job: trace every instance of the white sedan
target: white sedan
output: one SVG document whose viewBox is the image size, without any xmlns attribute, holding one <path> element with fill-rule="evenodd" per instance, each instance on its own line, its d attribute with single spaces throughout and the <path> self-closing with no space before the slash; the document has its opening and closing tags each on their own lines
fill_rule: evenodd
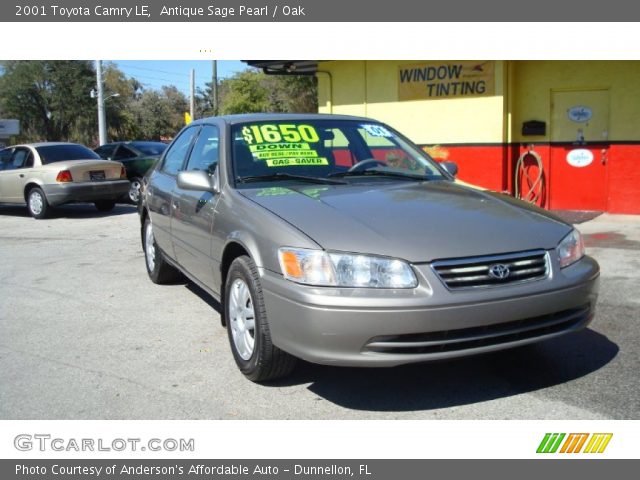
<svg viewBox="0 0 640 480">
<path fill-rule="evenodd" d="M 113 209 L 118 198 L 128 192 L 130 185 L 123 165 L 118 162 L 102 160 L 95 152 L 80 144 L 46 142 L 11 146 L 0 151 L 0 202 L 11 204 L 26 204 L 30 214 L 37 219 L 45 218 L 50 212 L 52 207 L 72 202 L 93 202 L 99 211 L 107 212 Z"/>
</svg>

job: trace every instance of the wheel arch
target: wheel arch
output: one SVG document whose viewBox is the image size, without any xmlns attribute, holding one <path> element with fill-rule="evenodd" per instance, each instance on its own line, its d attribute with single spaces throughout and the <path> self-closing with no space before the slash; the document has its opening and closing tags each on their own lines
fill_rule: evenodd
<svg viewBox="0 0 640 480">
<path fill-rule="evenodd" d="M 220 295 L 222 307 L 223 309 L 225 300 L 224 295 L 225 291 L 226 279 L 232 262 L 237 258 L 241 256 L 247 256 L 253 260 L 259 266 L 258 259 L 254 253 L 255 249 L 251 249 L 243 240 L 239 235 L 232 235 L 225 246 L 223 252 L 220 265 L 221 282 L 220 285 Z M 224 315 L 221 315 L 221 325 L 226 326 Z"/>
<path fill-rule="evenodd" d="M 23 191 L 23 196 L 26 204 L 28 201 L 28 195 L 30 191 L 34 188 L 39 187 L 37 188 L 42 188 L 42 184 L 39 183 L 34 180 L 29 180 L 25 185 Z"/>
</svg>

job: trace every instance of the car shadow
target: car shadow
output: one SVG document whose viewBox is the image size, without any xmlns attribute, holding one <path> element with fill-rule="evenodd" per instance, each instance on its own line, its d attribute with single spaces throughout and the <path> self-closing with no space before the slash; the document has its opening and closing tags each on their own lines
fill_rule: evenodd
<svg viewBox="0 0 640 480">
<path fill-rule="evenodd" d="M 400 412 L 425 411 L 474 404 L 536 391 L 577 380 L 601 369 L 618 355 L 619 347 L 605 336 L 591 329 L 584 330 L 545 341 L 511 349 L 461 358 L 406 365 L 392 368 L 356 368 L 323 366 L 300 361 L 292 374 L 283 379 L 262 383 L 262 387 L 283 389 L 308 384 L 308 390 L 325 400 L 348 409 L 373 412 Z M 222 305 L 192 282 L 184 278 L 184 286 L 217 312 L 222 315 Z M 565 391 L 556 394 L 571 403 L 576 393 Z M 599 396 L 596 391 L 590 397 Z"/>
<path fill-rule="evenodd" d="M 219 314 L 222 315 L 222 305 L 201 288 L 199 286 L 185 278 L 184 279 L 185 287 L 191 292 L 193 293 L 212 308 Z M 178 283 L 183 283 L 182 281 L 178 281 Z"/>
<path fill-rule="evenodd" d="M 135 205 L 123 204 L 116 204 L 115 208 L 109 212 L 99 212 L 93 204 L 70 204 L 53 208 L 47 218 L 41 221 L 60 218 L 86 218 L 112 216 L 123 215 L 137 212 L 137 208 Z M 26 206 L 6 205 L 0 205 L 0 216 L 24 217 L 28 218 L 30 217 Z"/>
<path fill-rule="evenodd" d="M 308 389 L 320 397 L 337 405 L 354 410 L 388 412 L 422 411 L 472 404 L 526 393 L 565 383 L 587 375 L 605 366 L 617 355 L 620 348 L 606 337 L 590 329 L 540 343 L 509 350 L 451 360 L 409 365 L 392 368 L 346 368 L 322 366 L 301 362 L 290 377 L 263 385 L 277 388 L 310 383 Z"/>
</svg>

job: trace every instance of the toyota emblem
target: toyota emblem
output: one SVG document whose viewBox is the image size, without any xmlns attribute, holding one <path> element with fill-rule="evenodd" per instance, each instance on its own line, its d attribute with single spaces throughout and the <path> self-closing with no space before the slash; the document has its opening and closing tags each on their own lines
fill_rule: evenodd
<svg viewBox="0 0 640 480">
<path fill-rule="evenodd" d="M 499 280 L 505 279 L 509 276 L 510 272 L 509 268 L 503 264 L 494 264 L 489 267 L 489 275 L 494 278 Z"/>
</svg>

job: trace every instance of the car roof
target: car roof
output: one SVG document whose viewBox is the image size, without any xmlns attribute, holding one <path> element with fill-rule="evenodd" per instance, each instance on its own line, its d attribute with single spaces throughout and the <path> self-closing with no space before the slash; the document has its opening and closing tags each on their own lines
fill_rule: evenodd
<svg viewBox="0 0 640 480">
<path fill-rule="evenodd" d="M 115 141 L 107 143 L 100 146 L 123 145 L 166 145 L 164 142 L 151 140 L 128 140 L 124 141 Z"/>
<path fill-rule="evenodd" d="M 216 117 L 211 117 L 195 120 L 192 124 L 206 123 L 215 119 L 221 120 L 229 124 L 235 124 L 255 121 L 258 122 L 266 121 L 295 120 L 346 120 L 370 122 L 376 122 L 378 121 L 370 118 L 347 115 L 310 113 L 302 113 L 298 114 L 292 113 L 253 113 L 249 114 L 241 114 L 227 115 Z"/>
<path fill-rule="evenodd" d="M 32 147 L 34 148 L 48 146 L 73 145 L 77 145 L 84 146 L 82 145 L 77 143 L 67 142 L 38 142 L 34 143 L 22 144 L 12 145 L 5 148 L 26 147 Z"/>
</svg>

